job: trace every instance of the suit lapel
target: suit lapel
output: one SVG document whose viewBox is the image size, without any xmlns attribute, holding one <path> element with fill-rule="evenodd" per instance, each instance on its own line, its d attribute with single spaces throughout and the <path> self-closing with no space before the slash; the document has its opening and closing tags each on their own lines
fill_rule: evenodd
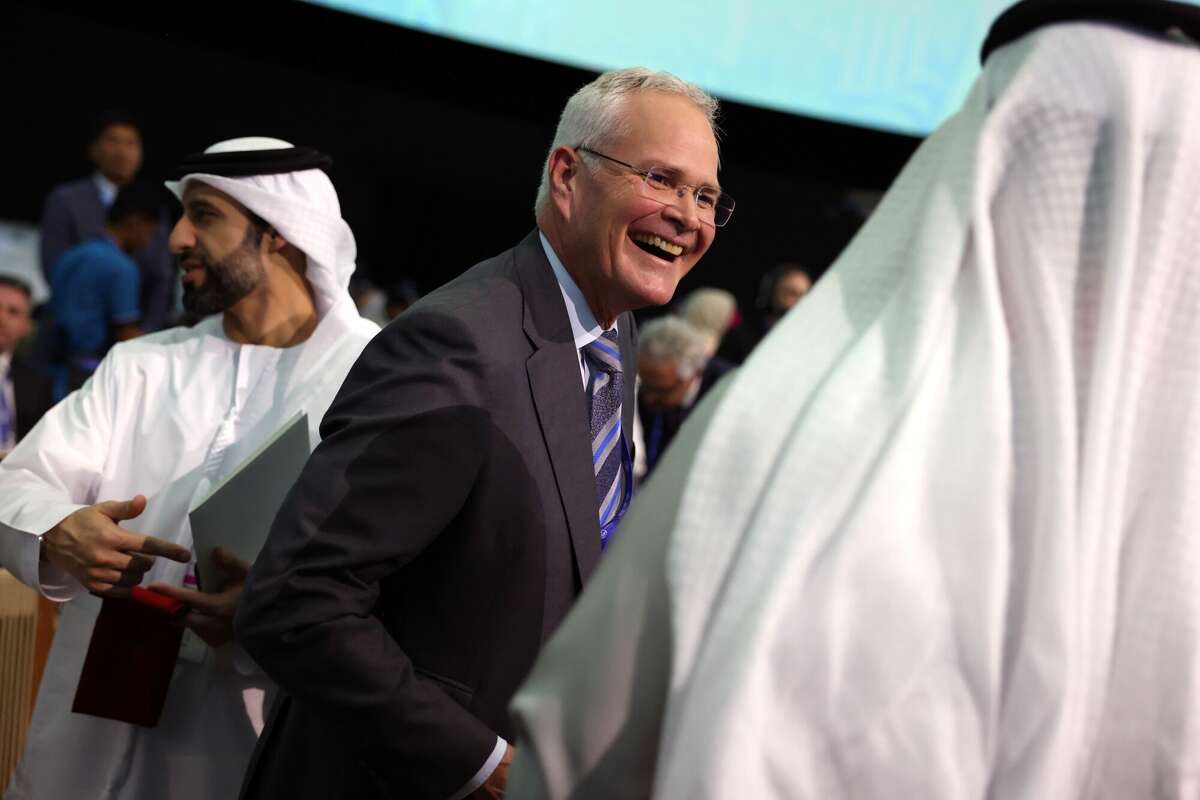
<svg viewBox="0 0 1200 800">
<path fill-rule="evenodd" d="M 97 235 L 104 230 L 108 207 L 104 206 L 99 187 L 92 176 L 81 180 L 80 190 L 76 196 L 77 202 L 72 203 L 72 214 L 75 218 L 76 232 L 81 241 Z"/>
<path fill-rule="evenodd" d="M 575 564 L 581 579 L 586 584 L 600 557 L 600 538 L 596 504 L 595 476 L 592 468 L 586 402 L 580 377 L 579 359 L 559 287 L 535 231 L 516 248 L 514 256 L 525 302 L 523 328 L 534 350 L 526 365 L 532 398 L 549 455 L 568 526 Z"/>
<path fill-rule="evenodd" d="M 24 437 L 32 427 L 36 418 L 41 416 L 45 409 L 38 409 L 38 376 L 19 359 L 14 357 L 10 365 L 13 391 L 15 426 L 18 439 Z"/>
</svg>

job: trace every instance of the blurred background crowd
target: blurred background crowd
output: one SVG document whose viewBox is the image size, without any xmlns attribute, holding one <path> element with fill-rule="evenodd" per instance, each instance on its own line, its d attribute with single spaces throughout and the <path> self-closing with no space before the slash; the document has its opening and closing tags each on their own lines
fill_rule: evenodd
<svg viewBox="0 0 1200 800">
<path fill-rule="evenodd" d="M 40 80 L 13 86 L 14 102 L 29 112 L 3 133 L 12 152 L 21 152 L 0 202 L 0 362 L 8 366 L 6 402 L 0 409 L 0 449 L 9 449 L 51 403 L 81 384 L 112 343 L 174 325 L 195 323 L 181 312 L 179 275 L 166 243 L 179 206 L 161 186 L 183 156 L 229 134 L 253 131 L 317 145 L 335 157 L 331 172 L 360 248 L 352 292 L 363 315 L 382 324 L 474 262 L 506 247 L 512 231 L 531 225 L 527 205 L 490 202 L 490 187 L 505 186 L 504 197 L 533 194 L 544 141 L 563 99 L 593 73 L 303 3 L 271 3 L 237 11 L 248 30 L 281 25 L 293 33 L 249 44 L 230 41 L 220 13 L 182 23 L 159 12 L 47 5 L 13 7 L 15 25 L 6 50 L 17 64 L 40 59 Z M 852 125 L 726 101 L 721 180 L 742 200 L 736 225 L 723 230 L 702 268 L 685 278 L 671 307 L 638 314 L 642 324 L 664 314 L 673 320 L 647 327 L 641 362 L 639 475 L 647 473 L 688 410 L 722 372 L 743 362 L 771 325 L 811 287 L 865 220 L 885 187 L 920 140 L 909 133 Z M 298 51 L 298 42 L 323 40 L 362 41 L 363 49 L 330 65 Z M 41 59 L 41 42 L 56 42 L 54 59 Z"/>
</svg>

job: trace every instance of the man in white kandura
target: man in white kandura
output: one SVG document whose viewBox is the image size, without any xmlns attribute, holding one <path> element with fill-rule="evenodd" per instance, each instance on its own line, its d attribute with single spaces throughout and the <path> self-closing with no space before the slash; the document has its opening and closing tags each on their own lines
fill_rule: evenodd
<svg viewBox="0 0 1200 800">
<path fill-rule="evenodd" d="M 856 239 L 806 301 L 782 320 L 736 377 L 718 386 L 681 430 L 582 599 L 549 643 L 513 704 L 521 737 L 509 782 L 509 797 L 634 798 L 1194 798 L 1200 796 L 1200 232 L 1196 216 L 1200 163 L 1200 9 L 1176 3 L 1073 3 L 1070 10 L 1096 13 L 1071 22 L 1044 0 L 1015 7 L 994 26 L 983 73 L 962 108 L 924 143 Z"/>
<path fill-rule="evenodd" d="M 177 328 L 115 345 L 87 383 L 52 410 L 0 465 L 0 560 L 24 582 L 64 605 L 22 758 L 6 794 L 7 798 L 235 798 L 261 722 L 264 677 L 228 641 L 245 565 L 228 562 L 232 588 L 219 595 L 204 595 L 182 588 L 191 582 L 189 508 L 295 414 L 305 410 L 314 446 L 319 422 L 351 365 L 378 327 L 359 318 L 347 289 L 357 251 L 353 234 L 342 218 L 336 191 L 324 171 L 328 156 L 275 139 L 253 137 L 222 142 L 185 161 L 180 182 L 167 185 L 181 198 L 184 212 L 169 241 L 183 272 L 185 307 L 208 318 L 193 328 Z M 149 729 L 70 711 L 101 600 L 90 592 L 110 594 L 140 582 L 159 584 L 191 604 L 187 625 L 213 646 L 183 647 L 158 726 Z"/>
</svg>

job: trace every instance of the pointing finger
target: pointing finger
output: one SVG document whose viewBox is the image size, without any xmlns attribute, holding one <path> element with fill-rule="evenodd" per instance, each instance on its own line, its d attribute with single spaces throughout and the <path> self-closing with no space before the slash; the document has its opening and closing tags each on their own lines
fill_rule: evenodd
<svg viewBox="0 0 1200 800">
<path fill-rule="evenodd" d="M 110 550 L 103 558 L 98 561 L 98 565 L 114 568 L 124 573 L 142 575 L 150 569 L 155 563 L 155 558 L 135 552 L 131 553 L 120 550 Z"/>
<path fill-rule="evenodd" d="M 132 553 L 138 553 L 149 556 L 161 556 L 182 563 L 188 563 L 191 559 L 191 552 L 186 547 L 151 536 L 134 533 L 125 533 L 119 546 L 121 550 Z"/>
</svg>

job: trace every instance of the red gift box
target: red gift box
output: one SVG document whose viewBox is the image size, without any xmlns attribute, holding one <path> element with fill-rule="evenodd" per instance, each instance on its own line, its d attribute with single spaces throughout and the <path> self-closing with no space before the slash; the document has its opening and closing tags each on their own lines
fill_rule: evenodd
<svg viewBox="0 0 1200 800">
<path fill-rule="evenodd" d="M 94 628 L 72 708 L 73 712 L 112 719 L 146 727 L 154 727 L 160 718 L 178 654 L 184 629 L 175 619 L 187 609 L 179 601 L 137 586 L 129 599 L 105 598 Z"/>
</svg>

